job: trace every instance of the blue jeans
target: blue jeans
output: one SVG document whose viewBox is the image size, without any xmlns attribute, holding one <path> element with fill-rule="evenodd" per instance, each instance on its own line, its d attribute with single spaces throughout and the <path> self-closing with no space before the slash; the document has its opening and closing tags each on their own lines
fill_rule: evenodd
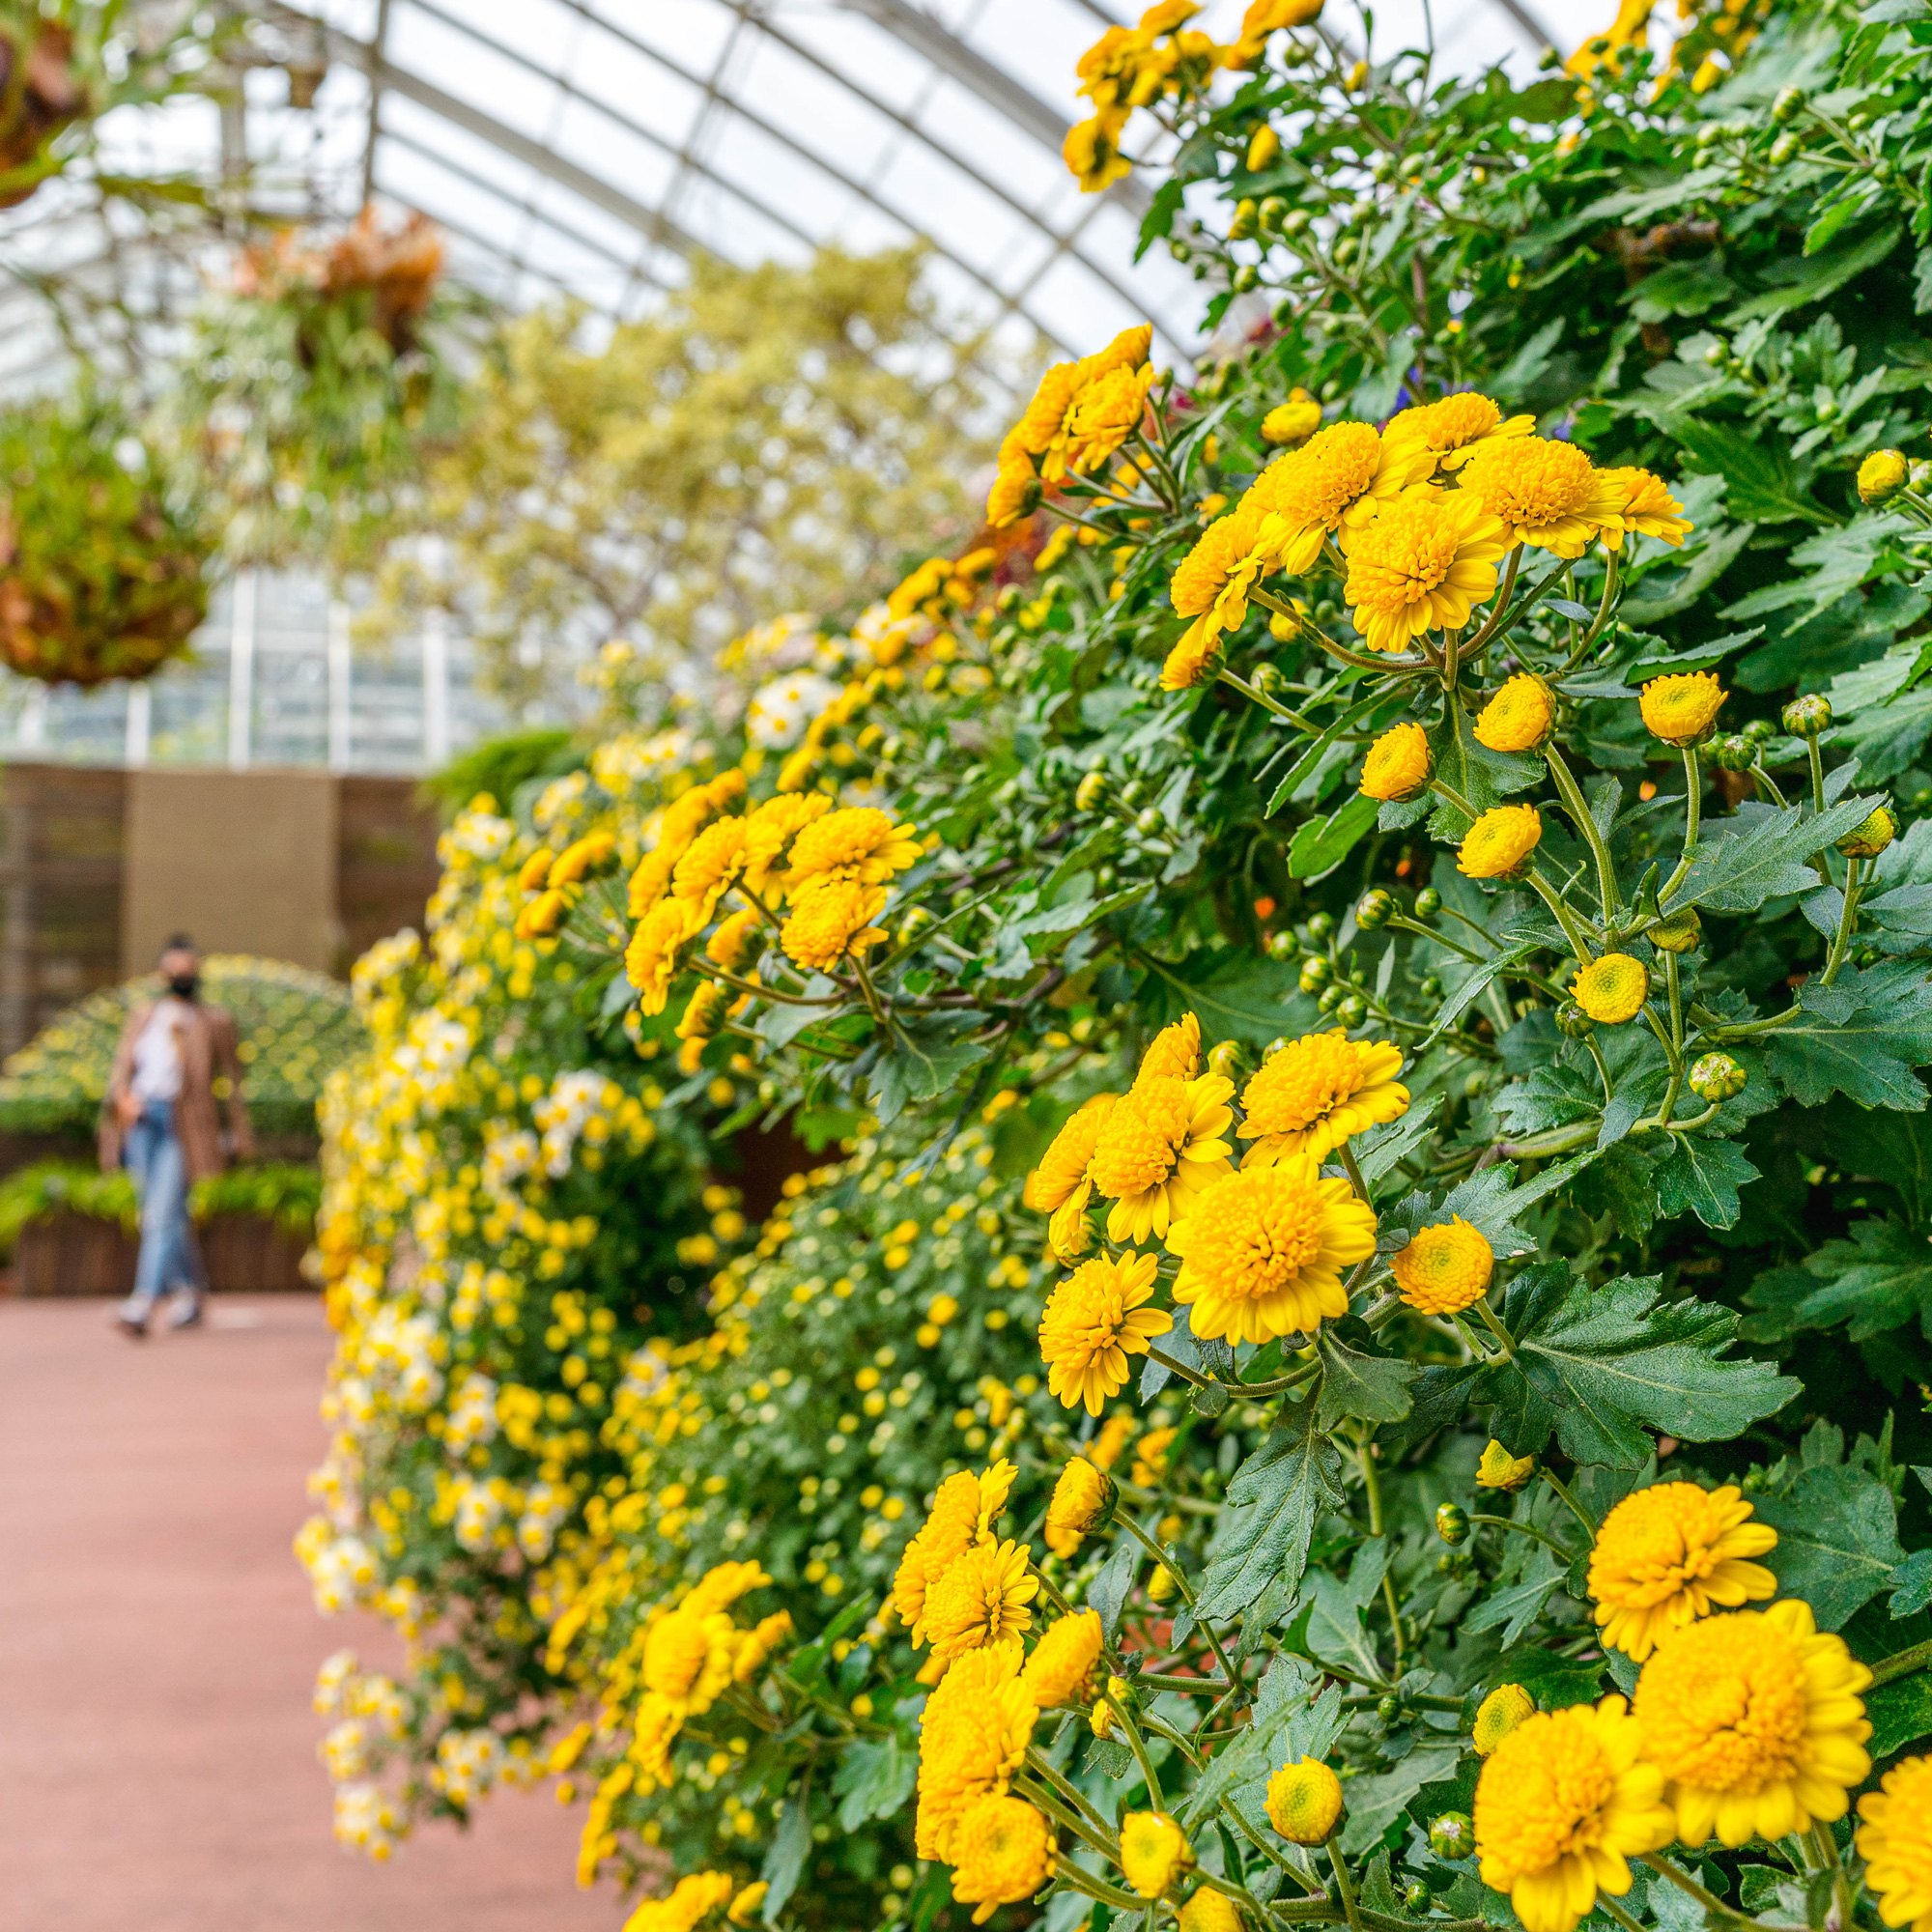
<svg viewBox="0 0 1932 1932">
<path fill-rule="evenodd" d="M 139 1194 L 141 1205 L 141 1238 L 132 1301 L 145 1309 L 171 1288 L 184 1287 L 198 1296 L 204 1285 L 203 1271 L 188 1214 L 188 1183 L 182 1148 L 174 1128 L 172 1102 L 149 1100 L 127 1135 L 123 1158 Z"/>
</svg>

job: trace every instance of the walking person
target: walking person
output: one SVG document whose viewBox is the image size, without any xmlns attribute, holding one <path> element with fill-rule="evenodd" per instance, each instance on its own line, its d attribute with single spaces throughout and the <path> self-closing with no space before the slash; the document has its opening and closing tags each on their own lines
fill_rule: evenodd
<svg viewBox="0 0 1932 1932">
<path fill-rule="evenodd" d="M 217 1082 L 225 1083 L 230 1149 L 237 1158 L 247 1159 L 253 1151 L 233 1018 L 199 999 L 199 954 L 190 938 L 179 934 L 169 940 L 158 960 L 159 997 L 131 1009 L 114 1058 L 100 1122 L 99 1151 L 103 1172 L 124 1165 L 133 1179 L 141 1203 L 139 1256 L 133 1293 L 117 1311 L 117 1323 L 131 1337 L 145 1336 L 157 1300 L 172 1291 L 178 1296 L 168 1318 L 171 1327 L 184 1328 L 200 1321 L 206 1282 L 188 1213 L 188 1193 L 194 1181 L 220 1172 L 227 1161 L 217 1111 Z"/>
</svg>

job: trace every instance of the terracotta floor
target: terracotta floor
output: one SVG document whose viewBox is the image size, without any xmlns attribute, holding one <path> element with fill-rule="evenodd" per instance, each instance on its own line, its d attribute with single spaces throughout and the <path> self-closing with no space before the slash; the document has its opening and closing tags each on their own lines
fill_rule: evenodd
<svg viewBox="0 0 1932 1932">
<path fill-rule="evenodd" d="M 471 1834 L 431 1828 L 379 1868 L 336 1848 L 309 1698 L 316 1663 L 333 1648 L 353 1644 L 372 1662 L 393 1657 L 386 1633 L 368 1619 L 320 1619 L 289 1545 L 305 1510 L 303 1479 L 323 1441 L 315 1406 L 329 1339 L 318 1304 L 307 1297 L 222 1298 L 203 1331 L 133 1345 L 106 1327 L 104 1303 L 0 1300 L 0 1932 L 611 1932 L 626 1915 L 611 1892 L 580 1893 L 572 1876 L 579 1813 L 558 1807 L 547 1792 L 502 1794 L 486 1802 Z"/>
</svg>

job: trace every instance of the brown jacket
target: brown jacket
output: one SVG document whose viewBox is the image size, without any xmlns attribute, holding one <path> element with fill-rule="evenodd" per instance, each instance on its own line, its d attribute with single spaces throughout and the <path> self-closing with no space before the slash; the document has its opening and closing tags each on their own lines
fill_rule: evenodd
<svg viewBox="0 0 1932 1932">
<path fill-rule="evenodd" d="M 253 1140 L 242 1091 L 236 1024 L 226 1010 L 195 1002 L 183 1034 L 183 1086 L 175 1106 L 175 1124 L 190 1182 L 220 1173 L 226 1164 L 214 1093 L 215 1078 L 224 1078 L 234 1157 L 245 1160 L 253 1155 Z M 114 1058 L 99 1126 L 99 1148 L 102 1171 L 112 1172 L 121 1166 L 123 1133 L 117 1104 L 130 1087 L 134 1046 L 157 1003 L 149 1000 L 130 1010 Z"/>
</svg>

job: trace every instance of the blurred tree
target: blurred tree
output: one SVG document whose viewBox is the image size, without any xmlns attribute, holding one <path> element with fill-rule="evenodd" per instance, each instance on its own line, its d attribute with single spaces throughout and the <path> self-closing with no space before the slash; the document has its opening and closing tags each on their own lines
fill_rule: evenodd
<svg viewBox="0 0 1932 1932">
<path fill-rule="evenodd" d="M 554 687 L 560 665 L 611 639 L 664 654 L 705 656 L 760 618 L 791 608 L 835 611 L 890 588 L 905 552 L 953 541 L 976 524 L 971 472 L 992 448 L 980 426 L 986 346 L 952 329 L 923 283 L 920 249 L 861 257 L 827 249 L 803 268 L 695 262 L 690 281 L 648 319 L 618 327 L 600 350 L 584 346 L 582 309 L 553 308 L 507 324 L 500 353 L 484 360 L 464 432 L 430 460 L 419 515 L 384 565 L 373 627 L 395 626 L 427 606 L 445 607 L 476 641 L 488 682 L 512 704 L 528 704 Z"/>
</svg>

